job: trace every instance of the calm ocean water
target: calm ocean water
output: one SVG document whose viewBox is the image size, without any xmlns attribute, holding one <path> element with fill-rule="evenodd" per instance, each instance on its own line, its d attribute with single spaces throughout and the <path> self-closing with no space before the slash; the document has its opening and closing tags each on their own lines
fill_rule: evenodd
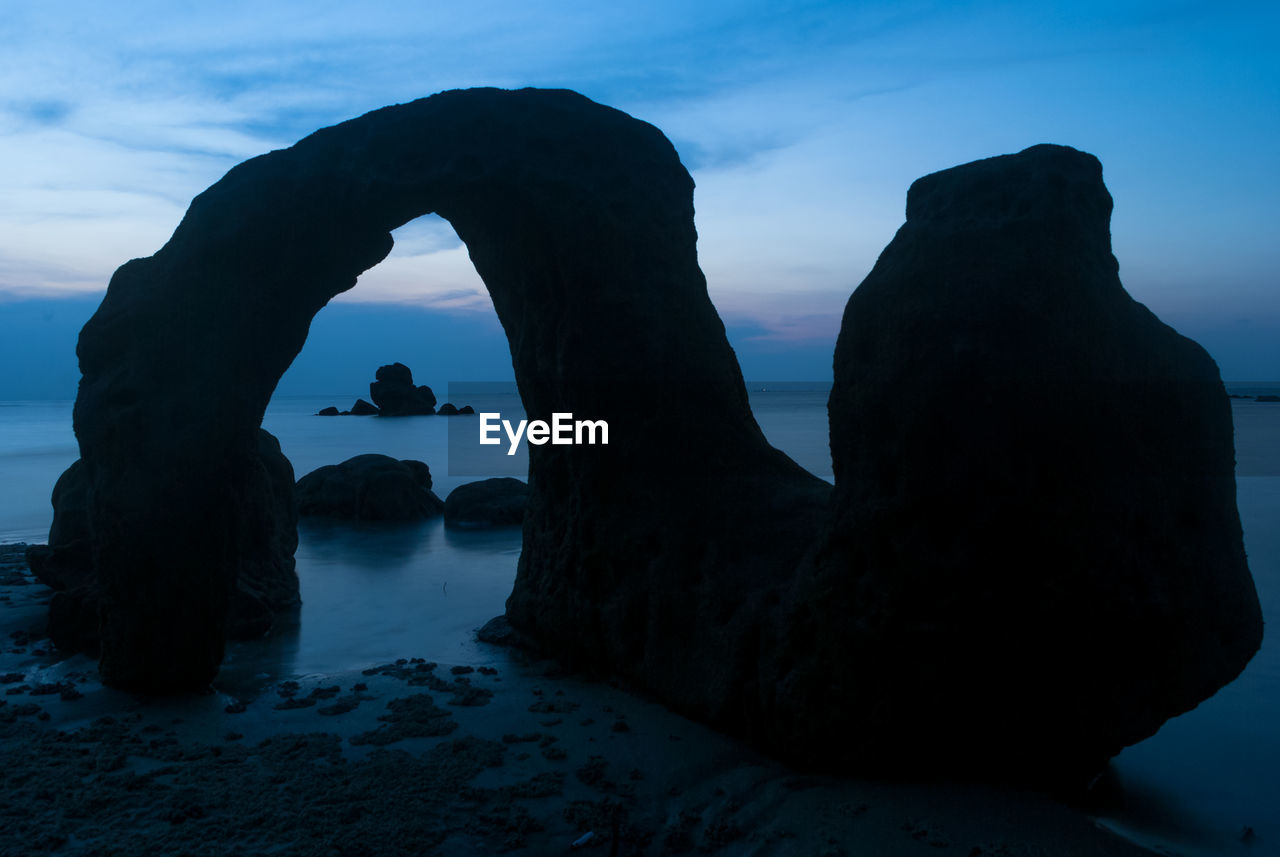
<svg viewBox="0 0 1280 857">
<path fill-rule="evenodd" d="M 303 524 L 297 556 L 304 604 L 296 626 L 281 629 L 268 640 L 231 646 L 220 683 L 228 689 L 266 680 L 351 669 L 403 656 L 480 663 L 491 657 L 471 640 L 471 630 L 502 611 L 520 551 L 520 530 L 446 531 L 440 519 L 410 526 Z M 1114 763 L 1105 804 L 1097 810 L 1107 823 L 1137 838 L 1190 854 L 1236 851 L 1243 826 L 1253 827 L 1259 839 L 1250 853 L 1273 853 L 1280 840 L 1280 639 L 1272 632 L 1242 677 L 1195 710 L 1166 724 L 1155 737 L 1124 751 Z M 439 496 L 476 477 L 448 473 L 448 428 L 476 431 L 475 418 L 317 418 L 314 411 L 329 404 L 349 405 L 347 397 L 274 400 L 263 426 L 276 435 L 298 474 L 369 451 L 427 461 Z M 44 542 L 52 515 L 48 498 L 55 479 L 78 455 L 71 427 L 71 402 L 0 402 L 0 542 Z M 1239 504 L 1250 562 L 1266 616 L 1280 616 L 1280 404 L 1236 400 Z M 770 441 L 820 477 L 832 479 L 827 440 L 826 391 L 819 385 L 752 385 L 752 409 Z M 477 393 L 458 402 L 523 417 L 514 394 Z M 1278 385 L 1240 385 L 1234 393 L 1278 392 Z"/>
</svg>

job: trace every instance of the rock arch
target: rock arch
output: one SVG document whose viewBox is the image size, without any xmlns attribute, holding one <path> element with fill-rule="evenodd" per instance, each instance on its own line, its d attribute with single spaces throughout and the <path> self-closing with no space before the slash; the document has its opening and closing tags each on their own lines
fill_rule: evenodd
<svg viewBox="0 0 1280 857">
<path fill-rule="evenodd" d="M 431 211 L 447 219 L 465 243 L 508 335 L 519 390 L 531 419 L 567 410 L 609 420 L 615 438 L 604 450 L 532 447 L 528 525 L 511 614 L 557 649 L 591 651 L 600 638 L 617 641 L 596 654 L 602 663 L 648 662 L 657 671 L 704 682 L 673 647 L 645 651 L 646 628 L 701 648 L 698 613 L 726 587 L 751 600 L 777 584 L 770 569 L 795 565 L 830 489 L 767 445 L 749 410 L 740 371 L 697 264 L 690 178 L 669 141 L 654 127 L 568 91 L 481 89 L 447 92 L 322 129 L 292 147 L 246 161 L 196 198 L 172 237 L 155 255 L 122 265 L 77 345 L 83 377 L 73 417 L 91 490 L 94 559 L 103 590 L 101 674 L 109 684 L 154 692 L 206 687 L 222 661 L 224 619 L 244 524 L 238 512 L 263 491 L 254 455 L 257 429 L 276 383 L 304 344 L 312 316 L 391 250 L 390 230 Z M 689 567 L 727 568 L 731 559 L 741 565 L 742 580 L 701 579 L 679 603 L 658 595 L 690 587 Z M 779 509 L 747 512 L 720 499 L 762 494 L 778 497 Z M 652 595 L 622 581 L 653 569 Z M 613 587 L 620 593 L 595 605 L 582 597 Z M 758 535 L 746 545 L 738 534 L 755 516 Z M 750 657 L 735 644 L 718 653 L 731 660 Z"/>
</svg>

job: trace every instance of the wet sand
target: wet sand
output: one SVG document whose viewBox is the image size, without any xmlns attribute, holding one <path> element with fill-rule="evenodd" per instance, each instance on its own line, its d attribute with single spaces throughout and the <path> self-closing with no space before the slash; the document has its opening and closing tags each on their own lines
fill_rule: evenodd
<svg viewBox="0 0 1280 857">
<path fill-rule="evenodd" d="M 605 855 L 721 854 L 726 855 L 1135 855 L 1151 853 L 1113 835 L 1087 815 L 1041 795 L 976 785 L 888 783 L 801 775 L 615 684 L 567 674 L 551 662 L 495 646 L 485 665 L 437 664 L 411 657 L 363 670 L 268 684 L 239 698 L 225 692 L 171 699 L 148 699 L 102 687 L 88 657 L 57 658 L 42 635 L 48 590 L 32 580 L 14 547 L 0 548 L 0 736 L 3 747 L 0 854 L 387 855 L 553 854 L 574 850 Z"/>
</svg>

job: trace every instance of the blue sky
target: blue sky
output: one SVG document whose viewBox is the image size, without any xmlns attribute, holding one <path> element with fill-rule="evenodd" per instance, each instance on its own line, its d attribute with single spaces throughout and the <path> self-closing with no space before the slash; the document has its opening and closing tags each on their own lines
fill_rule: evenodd
<svg viewBox="0 0 1280 857">
<path fill-rule="evenodd" d="M 749 378 L 826 378 L 843 304 L 902 222 L 906 188 L 914 178 L 955 164 L 1051 141 L 1098 154 L 1114 199 L 1113 240 L 1126 288 L 1168 322 L 1208 347 L 1230 380 L 1280 379 L 1280 231 L 1274 226 L 1280 184 L 1280 14 L 1275 3 L 779 2 L 602 4 L 597 2 L 222 3 L 199 9 L 168 3 L 24 3 L 0 2 L 0 335 L 12 359 L 31 363 L 0 382 L 0 398 L 13 397 L 18 374 L 29 387 L 48 370 L 56 393 L 75 374 L 66 339 L 24 319 L 86 315 L 117 265 L 161 247 L 192 198 L 242 159 L 290 144 L 320 126 L 448 88 L 482 85 L 569 87 L 653 123 L 668 133 L 695 179 L 700 260 Z M 466 329 L 487 344 L 498 327 L 482 286 L 447 223 L 428 217 L 400 229 L 394 254 L 335 302 L 354 306 L 319 328 L 281 390 L 338 393 L 330 351 L 345 349 L 365 377 L 380 362 L 401 358 L 431 383 L 493 375 L 493 356 L 439 351 L 440 331 Z M 421 337 L 406 331 L 400 354 L 379 355 L 376 330 L 395 314 L 419 320 Z M 369 340 L 370 353 L 349 346 Z"/>
</svg>

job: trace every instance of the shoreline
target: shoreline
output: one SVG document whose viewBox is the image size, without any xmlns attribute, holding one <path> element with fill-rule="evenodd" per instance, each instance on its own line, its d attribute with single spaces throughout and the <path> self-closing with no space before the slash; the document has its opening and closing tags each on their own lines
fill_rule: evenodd
<svg viewBox="0 0 1280 857">
<path fill-rule="evenodd" d="M 890 783 L 803 775 L 620 687 L 567 674 L 552 662 L 495 646 L 486 666 L 437 664 L 407 657 L 375 668 L 268 682 L 253 699 L 224 693 L 150 700 L 101 686 L 89 657 L 57 658 L 38 639 L 49 589 L 30 581 L 19 583 L 10 563 L 0 589 L 4 688 L 0 703 L 7 822 L 0 831 L 0 852 L 254 854 L 559 854 L 591 832 L 582 850 L 602 854 L 864 855 L 885 854 L 1037 855 L 1145 855 L 1154 853 L 1105 829 L 1095 818 L 1038 794 L 983 785 Z"/>
</svg>

